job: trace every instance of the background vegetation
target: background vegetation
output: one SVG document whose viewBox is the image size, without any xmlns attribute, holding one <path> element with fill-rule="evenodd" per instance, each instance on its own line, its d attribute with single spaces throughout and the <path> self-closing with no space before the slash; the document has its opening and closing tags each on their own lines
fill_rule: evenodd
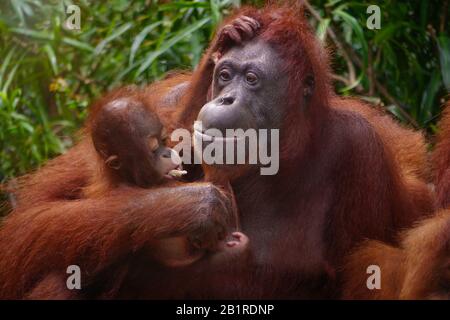
<svg viewBox="0 0 450 320">
<path fill-rule="evenodd" d="M 75 1 L 1 0 L 0 8 L 0 182 L 29 171 L 72 145 L 74 134 L 85 118 L 89 102 L 106 90 L 124 83 L 144 84 L 159 78 L 171 69 L 190 69 L 195 67 L 217 24 L 235 6 L 240 6 L 240 0 L 155 1 L 145 0 L 136 1 L 118 0 L 105 1 L 83 0 Z M 334 52 L 334 68 L 337 92 L 346 95 L 358 95 L 370 101 L 381 104 L 402 121 L 432 133 L 442 100 L 450 89 L 450 15 L 449 1 L 376 1 L 381 8 L 382 19 L 380 31 L 366 29 L 367 8 L 373 1 L 310 0 L 310 19 L 319 36 Z M 63 26 L 66 17 L 65 8 L 72 3 L 81 6 L 81 31 L 66 30 Z M 242 1 L 246 3 L 260 4 L 264 1 Z"/>
</svg>

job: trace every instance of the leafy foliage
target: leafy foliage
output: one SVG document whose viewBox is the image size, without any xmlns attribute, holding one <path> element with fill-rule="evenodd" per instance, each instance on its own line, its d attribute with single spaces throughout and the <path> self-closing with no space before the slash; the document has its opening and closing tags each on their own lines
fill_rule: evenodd
<svg viewBox="0 0 450 320">
<path fill-rule="evenodd" d="M 406 1 L 402 2 L 389 0 L 377 1 L 381 14 L 381 28 L 377 30 L 369 30 L 366 26 L 366 22 L 371 13 L 367 13 L 367 9 L 374 1 L 358 1 L 322 0 L 313 2 L 320 17 L 312 20 L 319 27 L 326 23 L 328 31 L 333 30 L 338 40 L 327 38 L 329 44 L 334 47 L 337 54 L 334 69 L 341 77 L 336 89 L 344 94 L 356 94 L 367 96 L 369 100 L 386 104 L 386 108 L 401 120 L 410 124 L 417 128 L 426 128 L 431 131 L 435 130 L 433 123 L 439 113 L 442 99 L 450 90 L 449 86 L 450 68 L 449 62 L 450 56 L 450 10 L 449 1 Z"/>
<path fill-rule="evenodd" d="M 190 69 L 195 67 L 217 24 L 235 6 L 241 5 L 239 0 L 153 1 L 149 0 L 131 1 L 122 0 L 106 1 L 82 0 L 75 2 L 81 9 L 81 31 L 67 30 L 63 25 L 67 18 L 66 9 L 73 2 L 62 0 L 3 0 L 0 4 L 0 150 L 0 181 L 24 173 L 71 146 L 76 132 L 85 118 L 89 102 L 108 89 L 126 83 L 144 84 L 160 78 L 167 72 L 174 69 Z M 369 100 L 382 103 L 401 120 L 434 131 L 433 121 L 439 112 L 439 101 L 450 88 L 450 49 L 448 1 L 419 1 L 397 2 L 386 0 L 377 2 L 382 11 L 381 30 L 368 30 L 366 26 L 368 1 L 319 0 L 313 2 L 311 20 L 319 36 L 336 52 L 334 64 L 337 91 L 343 94 L 358 94 Z M 264 1 L 242 1 L 246 3 L 260 4 Z"/>
<path fill-rule="evenodd" d="M 153 1 L 77 1 L 81 9 L 81 31 L 64 29 L 63 23 L 67 17 L 65 11 L 70 1 L 9 0 L 1 2 L 0 27 L 0 54 L 3 58 L 0 69 L 0 137 L 1 151 L 0 180 L 23 173 L 47 159 L 63 151 L 73 143 L 73 135 L 84 119 L 89 102 L 106 90 L 124 83 L 147 83 L 159 78 L 171 69 L 190 69 L 195 67 L 219 20 L 235 4 L 232 0 L 187 2 L 183 1 L 160 3 Z"/>
</svg>

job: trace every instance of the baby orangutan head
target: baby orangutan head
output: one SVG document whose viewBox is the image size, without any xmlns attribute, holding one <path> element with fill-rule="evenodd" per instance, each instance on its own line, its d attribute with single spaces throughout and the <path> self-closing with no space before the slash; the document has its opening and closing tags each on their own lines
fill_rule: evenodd
<svg viewBox="0 0 450 320">
<path fill-rule="evenodd" d="M 107 169 L 117 180 L 142 187 L 148 187 L 161 183 L 166 179 L 183 174 L 181 170 L 181 160 L 177 152 L 165 146 L 166 133 L 157 115 L 139 98 L 129 97 L 115 99 L 103 105 L 95 114 L 91 121 L 91 131 L 92 139 L 95 149 L 103 160 Z"/>
</svg>

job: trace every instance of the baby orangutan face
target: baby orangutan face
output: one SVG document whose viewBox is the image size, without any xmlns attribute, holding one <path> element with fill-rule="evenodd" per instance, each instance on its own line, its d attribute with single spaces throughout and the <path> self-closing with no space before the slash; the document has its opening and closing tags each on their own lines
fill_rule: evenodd
<svg viewBox="0 0 450 320">
<path fill-rule="evenodd" d="M 185 173 L 181 170 L 181 160 L 177 152 L 165 146 L 166 135 L 158 116 L 152 111 L 140 100 L 129 98 L 122 98 L 112 101 L 103 106 L 95 116 L 92 122 L 92 138 L 95 148 L 104 161 L 106 165 L 121 181 L 142 187 L 148 187 L 161 183 L 166 179 L 179 176 Z"/>
</svg>

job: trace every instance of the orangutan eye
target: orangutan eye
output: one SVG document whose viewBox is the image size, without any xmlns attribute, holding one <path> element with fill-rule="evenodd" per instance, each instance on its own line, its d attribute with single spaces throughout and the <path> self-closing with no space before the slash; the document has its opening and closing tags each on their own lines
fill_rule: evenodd
<svg viewBox="0 0 450 320">
<path fill-rule="evenodd" d="M 151 151 L 153 152 L 157 150 L 159 146 L 159 143 L 157 138 L 153 136 L 151 137 L 150 137 L 148 141 L 148 145 Z"/>
<path fill-rule="evenodd" d="M 231 73 L 226 69 L 222 69 L 219 74 L 219 78 L 223 81 L 227 81 L 231 80 Z"/>
<path fill-rule="evenodd" d="M 258 78 L 255 73 L 251 72 L 248 72 L 246 75 L 246 82 L 252 85 L 254 85 L 258 82 Z"/>
</svg>

